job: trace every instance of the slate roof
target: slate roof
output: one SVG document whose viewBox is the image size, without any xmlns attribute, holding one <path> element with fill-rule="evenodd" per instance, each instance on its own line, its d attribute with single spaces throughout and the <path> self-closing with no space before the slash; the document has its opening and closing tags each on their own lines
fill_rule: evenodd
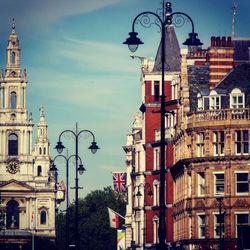
<svg viewBox="0 0 250 250">
<path fill-rule="evenodd" d="M 165 27 L 165 71 L 172 71 L 170 72 L 176 71 L 180 71 L 181 63 L 180 52 L 180 48 L 173 25 L 169 25 Z M 155 60 L 155 64 L 153 70 L 153 72 L 157 72 L 161 71 L 161 56 L 162 42 L 160 42 L 156 56 Z"/>
<path fill-rule="evenodd" d="M 207 65 L 189 65 L 188 68 L 188 77 L 189 89 L 190 109 L 191 112 L 197 110 L 197 94 L 200 92 L 202 96 L 210 95 L 209 94 L 209 66 Z"/>
<path fill-rule="evenodd" d="M 227 76 L 223 79 L 221 81 L 217 86 L 215 89 L 217 93 L 225 93 L 229 94 L 234 88 L 238 88 L 243 92 L 245 93 L 245 107 L 250 107 L 250 63 L 245 63 L 235 67 L 234 69 L 229 72 Z M 228 103 L 229 101 L 228 99 L 226 105 L 228 107 L 229 107 Z"/>
<path fill-rule="evenodd" d="M 234 48 L 234 60 L 239 61 L 248 61 L 250 60 L 249 56 L 250 38 L 249 39 L 233 38 L 232 43 L 232 44 Z"/>
</svg>

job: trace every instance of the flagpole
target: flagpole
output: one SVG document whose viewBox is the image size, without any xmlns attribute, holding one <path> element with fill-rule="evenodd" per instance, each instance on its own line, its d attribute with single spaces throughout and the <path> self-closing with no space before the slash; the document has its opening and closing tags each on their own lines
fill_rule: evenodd
<svg viewBox="0 0 250 250">
<path fill-rule="evenodd" d="M 124 217 L 110 208 L 109 209 L 111 210 L 116 214 L 121 217 L 121 218 L 125 220 L 125 217 Z"/>
</svg>

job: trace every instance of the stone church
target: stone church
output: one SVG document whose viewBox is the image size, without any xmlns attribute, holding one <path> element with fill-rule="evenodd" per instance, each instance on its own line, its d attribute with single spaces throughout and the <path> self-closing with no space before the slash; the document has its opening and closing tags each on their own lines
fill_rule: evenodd
<svg viewBox="0 0 250 250">
<path fill-rule="evenodd" d="M 56 205 L 55 178 L 49 174 L 50 160 L 49 150 L 48 127 L 45 120 L 44 107 L 40 107 L 40 115 L 34 147 L 32 141 L 34 124 L 32 117 L 32 113 L 28 113 L 27 108 L 26 95 L 28 84 L 26 70 L 21 68 L 20 61 L 20 46 L 18 37 L 16 31 L 14 19 L 13 18 L 12 30 L 8 40 L 6 69 L 1 71 L 0 78 L 0 249 L 29 249 L 33 242 L 34 238 L 43 237 L 53 241 L 55 237 L 55 211 Z"/>
</svg>

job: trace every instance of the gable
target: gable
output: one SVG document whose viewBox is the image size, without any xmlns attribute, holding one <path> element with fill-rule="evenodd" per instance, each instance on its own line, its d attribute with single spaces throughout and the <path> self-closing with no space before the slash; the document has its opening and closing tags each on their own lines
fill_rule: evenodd
<svg viewBox="0 0 250 250">
<path fill-rule="evenodd" d="M 34 189 L 30 186 L 22 182 L 20 182 L 16 180 L 12 180 L 5 182 L 0 185 L 0 191 L 33 191 Z"/>
</svg>

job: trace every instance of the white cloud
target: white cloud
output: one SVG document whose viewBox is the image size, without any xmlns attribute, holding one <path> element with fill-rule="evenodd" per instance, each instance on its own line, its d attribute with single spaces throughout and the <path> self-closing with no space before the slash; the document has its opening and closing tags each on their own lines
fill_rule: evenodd
<svg viewBox="0 0 250 250">
<path fill-rule="evenodd" d="M 10 18 L 15 17 L 21 25 L 30 26 L 36 26 L 36 28 L 39 26 L 44 28 L 45 27 L 61 18 L 68 16 L 86 13 L 94 11 L 112 5 L 119 3 L 122 0 L 41 0 L 43 1 L 35 0 L 27 0 L 23 1 L 9 0 L 0 0 L 1 10 L 8 10 L 1 13 L 1 19 L 9 22 Z"/>
</svg>

